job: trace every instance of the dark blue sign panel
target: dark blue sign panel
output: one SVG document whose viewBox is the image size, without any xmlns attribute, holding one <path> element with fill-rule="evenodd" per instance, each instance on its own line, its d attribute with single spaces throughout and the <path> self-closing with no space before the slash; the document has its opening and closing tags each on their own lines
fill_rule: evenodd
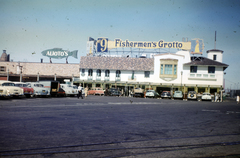
<svg viewBox="0 0 240 158">
<path fill-rule="evenodd" d="M 98 38 L 97 47 L 97 52 L 108 52 L 108 38 Z"/>
</svg>

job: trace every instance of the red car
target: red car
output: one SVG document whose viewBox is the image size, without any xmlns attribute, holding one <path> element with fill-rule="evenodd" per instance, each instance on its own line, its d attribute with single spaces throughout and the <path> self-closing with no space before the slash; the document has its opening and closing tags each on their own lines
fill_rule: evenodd
<svg viewBox="0 0 240 158">
<path fill-rule="evenodd" d="M 24 91 L 24 95 L 28 98 L 32 97 L 30 96 L 34 94 L 34 89 L 29 87 L 28 86 L 26 83 L 20 82 L 14 82 L 15 86 L 22 88 Z"/>
<path fill-rule="evenodd" d="M 102 95 L 103 97 L 104 93 L 104 90 L 102 88 L 98 87 L 94 88 L 96 89 L 92 89 L 88 91 L 88 95 Z"/>
</svg>

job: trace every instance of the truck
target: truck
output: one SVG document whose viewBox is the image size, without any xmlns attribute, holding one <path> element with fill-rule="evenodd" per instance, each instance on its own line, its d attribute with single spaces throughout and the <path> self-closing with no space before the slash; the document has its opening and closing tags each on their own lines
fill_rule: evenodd
<svg viewBox="0 0 240 158">
<path fill-rule="evenodd" d="M 144 89 L 140 88 L 135 88 L 133 91 L 133 97 L 144 97 Z"/>
<path fill-rule="evenodd" d="M 60 82 L 58 81 L 38 81 L 38 83 L 42 84 L 46 89 L 47 87 L 51 97 L 52 95 L 53 97 L 58 95 L 59 90 L 60 86 Z"/>
</svg>

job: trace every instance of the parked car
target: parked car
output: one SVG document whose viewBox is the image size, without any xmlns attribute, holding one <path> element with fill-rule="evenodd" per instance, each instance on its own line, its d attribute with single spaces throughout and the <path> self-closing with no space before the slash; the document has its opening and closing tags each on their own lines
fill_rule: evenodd
<svg viewBox="0 0 240 158">
<path fill-rule="evenodd" d="M 0 96 L 5 97 L 16 97 L 23 96 L 24 94 L 24 90 L 22 88 L 18 87 L 16 87 L 14 83 L 10 81 L 0 80 Z"/>
<path fill-rule="evenodd" d="M 96 88 L 88 90 L 88 95 L 100 95 L 104 96 L 104 90 L 100 87 L 96 87 Z"/>
<path fill-rule="evenodd" d="M 73 86 L 69 84 L 60 84 L 60 88 L 64 90 L 65 92 L 65 96 L 76 96 L 78 94 L 78 90 L 73 88 Z"/>
<path fill-rule="evenodd" d="M 34 89 L 34 93 L 33 96 L 44 96 L 49 97 L 50 95 L 50 90 L 49 92 L 48 88 L 44 88 L 44 85 L 37 82 L 29 82 L 25 84 L 29 85 L 27 86 L 33 88 Z"/>
<path fill-rule="evenodd" d="M 144 97 L 144 89 L 140 88 L 135 88 L 133 91 L 133 97 Z"/>
<path fill-rule="evenodd" d="M 146 98 L 158 98 L 160 95 L 154 90 L 147 90 L 146 94 L 145 95 Z"/>
<path fill-rule="evenodd" d="M 34 91 L 34 89 L 30 87 L 27 87 L 29 86 L 25 83 L 21 82 L 14 82 L 15 86 L 22 88 L 24 91 L 24 95 L 28 98 L 29 98 L 33 95 Z"/>
<path fill-rule="evenodd" d="M 190 99 L 197 99 L 197 93 L 194 91 L 189 91 L 188 94 L 187 98 Z"/>
<path fill-rule="evenodd" d="M 121 96 L 121 93 L 118 89 L 114 88 L 110 88 L 107 92 L 108 94 L 106 95 L 113 96 Z"/>
<path fill-rule="evenodd" d="M 182 91 L 175 91 L 173 97 L 174 98 L 182 99 L 183 98 L 183 94 Z"/>
<path fill-rule="evenodd" d="M 161 94 L 161 98 L 171 98 L 171 96 L 170 91 L 163 91 Z"/>
<path fill-rule="evenodd" d="M 201 100 L 208 100 L 212 101 L 214 99 L 214 95 L 213 97 L 210 93 L 207 92 L 204 92 L 202 95 Z"/>
</svg>

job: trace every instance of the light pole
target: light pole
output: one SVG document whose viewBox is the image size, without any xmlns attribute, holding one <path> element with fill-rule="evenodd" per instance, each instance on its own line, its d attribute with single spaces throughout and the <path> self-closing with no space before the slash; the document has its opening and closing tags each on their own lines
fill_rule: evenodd
<svg viewBox="0 0 240 158">
<path fill-rule="evenodd" d="M 181 71 L 181 92 L 182 90 L 182 79 L 183 71 Z"/>
</svg>

